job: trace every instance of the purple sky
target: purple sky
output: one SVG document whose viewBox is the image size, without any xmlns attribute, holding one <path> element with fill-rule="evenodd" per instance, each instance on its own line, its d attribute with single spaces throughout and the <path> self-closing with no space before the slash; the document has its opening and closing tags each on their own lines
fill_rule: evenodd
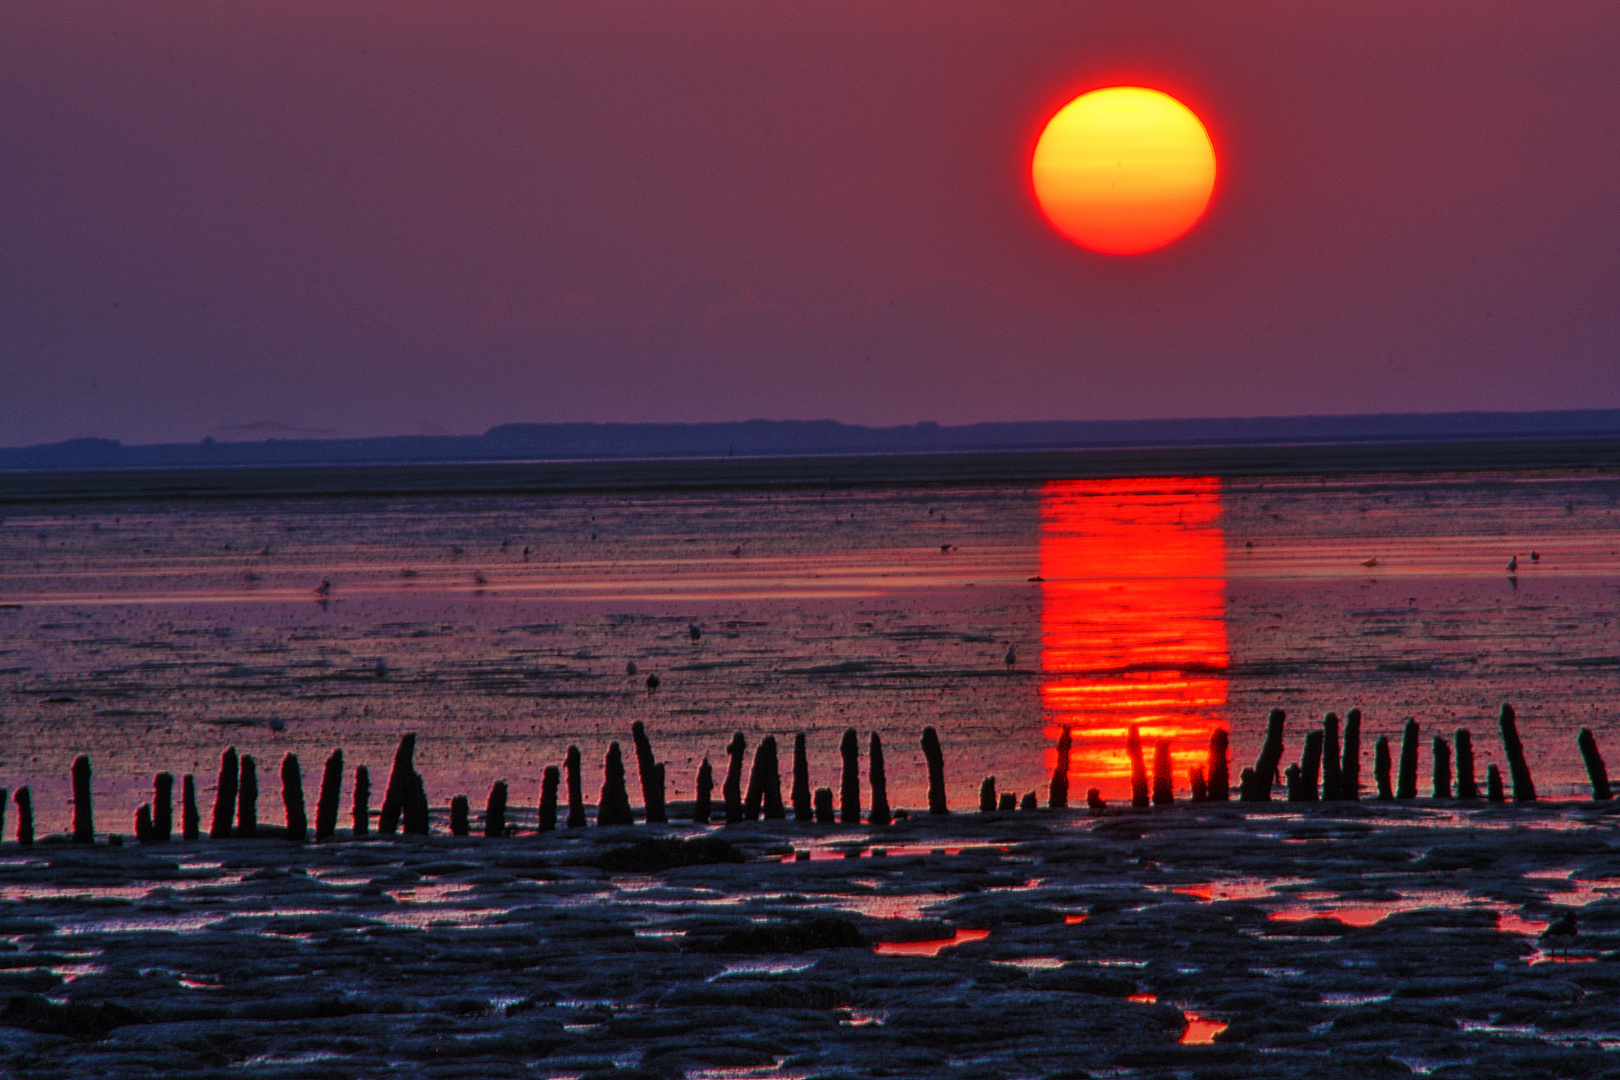
<svg viewBox="0 0 1620 1080">
<path fill-rule="evenodd" d="M 476 430 L 511 421 L 820 418 L 872 423 L 1620 405 L 1620 4 L 1169 2 L 740 1 L 735 3 L 83 2 L 53 0 L 0 10 L 0 445 L 98 434 L 136 442 L 232 435 L 259 421 L 344 435 Z M 1210 214 L 1187 238 L 1156 254 L 1124 258 L 1087 254 L 1050 232 L 1029 196 L 1026 161 L 1043 120 L 1075 92 L 1137 81 L 1180 95 L 1211 128 L 1223 168 Z"/>
</svg>

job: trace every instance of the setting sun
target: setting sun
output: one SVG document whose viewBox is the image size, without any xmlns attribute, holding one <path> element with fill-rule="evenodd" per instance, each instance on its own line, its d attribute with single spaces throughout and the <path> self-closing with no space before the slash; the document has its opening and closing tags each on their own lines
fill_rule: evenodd
<svg viewBox="0 0 1620 1080">
<path fill-rule="evenodd" d="M 1162 247 L 1189 231 L 1208 207 L 1217 167 L 1211 139 L 1198 117 L 1181 102 L 1159 91 L 1141 87 L 1113 87 L 1084 93 L 1064 106 L 1047 124 L 1037 144 L 1031 166 L 1035 197 L 1056 230 L 1083 247 L 1106 254 L 1136 254 Z"/>
</svg>

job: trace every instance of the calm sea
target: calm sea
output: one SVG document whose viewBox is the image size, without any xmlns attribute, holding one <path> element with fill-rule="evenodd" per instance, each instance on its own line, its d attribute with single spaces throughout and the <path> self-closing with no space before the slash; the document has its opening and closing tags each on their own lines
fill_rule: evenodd
<svg viewBox="0 0 1620 1080">
<path fill-rule="evenodd" d="M 1364 777 L 1370 785 L 1372 739 L 1415 717 L 1423 728 L 1423 791 L 1428 791 L 1428 737 L 1470 727 L 1483 766 L 1501 759 L 1494 721 L 1501 701 L 1514 702 L 1542 792 L 1564 798 L 1586 790 L 1573 735 L 1583 724 L 1620 761 L 1619 481 L 1605 475 L 1536 473 L 1312 478 L 1082 480 L 1004 487 L 765 491 L 645 496 L 375 498 L 10 506 L 0 529 L 0 785 L 31 785 L 42 829 L 65 829 L 70 809 L 67 768 L 76 753 L 93 757 L 99 829 L 126 832 L 155 771 L 196 772 L 206 815 L 220 751 L 230 744 L 260 760 L 263 819 L 280 820 L 274 773 L 286 752 L 300 755 L 310 790 L 333 747 L 371 768 L 378 794 L 399 735 L 418 732 L 418 762 L 435 806 L 462 792 L 478 807 L 494 780 L 509 781 L 515 802 L 533 807 L 542 771 L 577 743 L 585 754 L 587 798 L 594 800 L 605 746 L 644 720 L 677 800 L 689 798 L 703 756 L 722 768 L 729 736 L 808 734 L 813 784 L 837 786 L 839 737 L 847 726 L 883 735 L 893 804 L 922 804 L 921 727 L 939 728 L 953 805 L 971 810 L 986 774 L 1005 792 L 1042 791 L 1062 725 L 1076 729 L 1072 789 L 1125 793 L 1125 730 L 1171 739 L 1181 793 L 1214 725 L 1231 727 L 1235 771 L 1253 758 L 1267 709 L 1289 710 L 1289 760 L 1326 710 L 1363 709 Z"/>
</svg>

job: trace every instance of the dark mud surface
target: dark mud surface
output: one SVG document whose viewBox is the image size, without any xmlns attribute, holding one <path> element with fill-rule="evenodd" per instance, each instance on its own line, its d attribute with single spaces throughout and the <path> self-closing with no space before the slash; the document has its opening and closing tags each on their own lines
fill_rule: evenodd
<svg viewBox="0 0 1620 1080">
<path fill-rule="evenodd" d="M 1612 815 L 1593 805 L 1490 807 L 1424 802 L 1170 808 L 1152 812 L 959 814 L 870 829 L 774 822 L 718 827 L 597 827 L 499 840 L 407 837 L 298 846 L 281 839 L 84 847 L 58 843 L 0 850 L 0 1074 L 19 1077 L 151 1076 L 915 1077 L 1577 1077 L 1620 1076 L 1620 844 Z M 700 835 L 724 839 L 745 862 L 713 844 L 685 867 L 679 846 L 635 847 L 643 838 Z M 1566 911 L 1578 914 L 1579 937 L 1554 944 L 1537 936 Z"/>
</svg>

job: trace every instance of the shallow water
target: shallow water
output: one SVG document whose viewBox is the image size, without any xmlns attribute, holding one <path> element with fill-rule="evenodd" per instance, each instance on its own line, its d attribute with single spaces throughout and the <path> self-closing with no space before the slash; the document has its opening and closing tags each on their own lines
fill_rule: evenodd
<svg viewBox="0 0 1620 1080">
<path fill-rule="evenodd" d="M 99 830 L 126 831 L 155 771 L 195 772 L 206 817 L 219 751 L 231 743 L 260 759 L 262 821 L 281 820 L 274 768 L 285 752 L 299 753 L 311 802 L 325 754 L 342 745 L 348 767 L 370 765 L 376 803 L 398 735 L 419 731 L 418 763 L 436 807 L 462 791 L 478 806 L 493 780 L 508 779 L 516 806 L 533 808 L 541 772 L 575 742 L 586 753 L 586 799 L 594 797 L 604 745 L 643 719 L 668 770 L 671 800 L 687 799 L 703 755 L 723 766 L 728 735 L 809 734 L 813 784 L 837 786 L 837 736 L 854 725 L 884 737 L 892 804 L 918 807 L 926 776 L 916 738 L 924 723 L 941 730 L 953 805 L 976 807 L 980 777 L 995 774 L 1001 791 L 1044 791 L 1060 724 L 1076 727 L 1072 791 L 1125 795 L 1124 728 L 1140 722 L 1148 739 L 1170 738 L 1181 791 L 1213 725 L 1231 725 L 1234 772 L 1253 758 L 1267 708 L 1290 710 L 1289 760 L 1324 710 L 1363 709 L 1363 784 L 1371 785 L 1371 742 L 1414 715 L 1423 726 L 1422 793 L 1428 794 L 1428 736 L 1472 728 L 1480 772 L 1499 755 L 1494 716 L 1501 700 L 1514 701 L 1541 793 L 1562 798 L 1586 791 L 1572 734 L 1582 724 L 1612 743 L 1620 664 L 1612 621 L 1620 581 L 1619 482 L 1601 475 L 1540 474 L 1290 479 L 1083 481 L 1004 488 L 749 492 L 648 496 L 341 499 L 12 507 L 0 525 L 0 785 L 31 785 L 41 832 L 68 825 L 67 764 L 77 752 L 93 755 Z"/>
</svg>

